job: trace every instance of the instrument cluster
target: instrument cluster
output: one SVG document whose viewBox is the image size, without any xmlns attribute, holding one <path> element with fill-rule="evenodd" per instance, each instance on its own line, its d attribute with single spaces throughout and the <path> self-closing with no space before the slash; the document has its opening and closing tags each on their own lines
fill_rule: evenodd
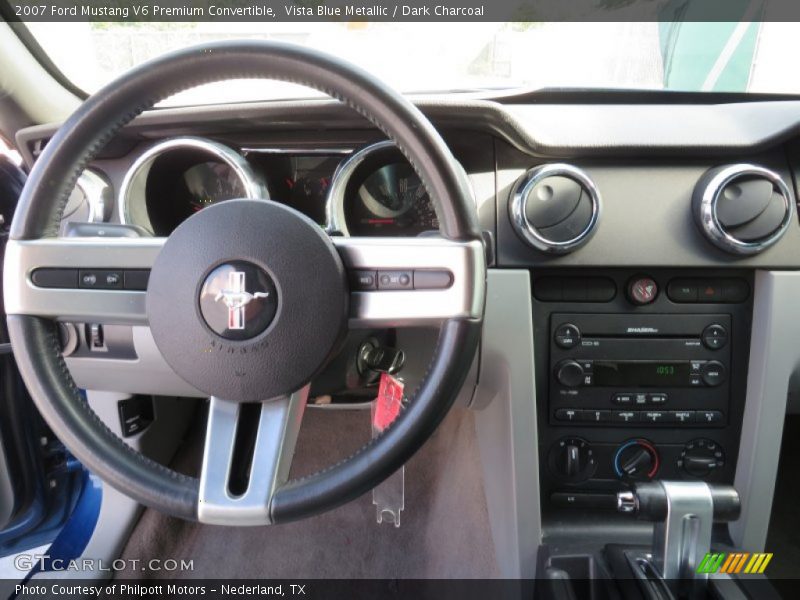
<svg viewBox="0 0 800 600">
<path fill-rule="evenodd" d="M 322 149 L 243 148 L 237 150 L 215 141 L 194 137 L 180 137 L 156 143 L 139 155 L 125 175 L 118 197 L 118 210 L 122 223 L 140 226 L 152 235 L 166 236 L 194 213 L 216 203 L 239 198 L 271 200 L 285 204 L 303 213 L 332 234 L 350 236 L 381 236 L 394 237 L 413 236 L 438 231 L 438 219 L 427 191 L 412 167 L 391 142 L 381 142 L 358 150 Z"/>
</svg>

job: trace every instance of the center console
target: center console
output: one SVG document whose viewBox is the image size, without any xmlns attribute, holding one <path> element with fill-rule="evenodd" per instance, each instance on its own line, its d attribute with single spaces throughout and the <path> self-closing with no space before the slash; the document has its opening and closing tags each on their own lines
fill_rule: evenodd
<svg viewBox="0 0 800 600">
<path fill-rule="evenodd" d="M 744 405 L 752 302 L 752 278 L 746 271 L 637 270 L 545 271 L 533 274 L 533 298 L 541 491 L 544 514 L 562 511 L 608 511 L 611 516 L 616 509 L 617 493 L 635 482 L 668 479 L 732 484 L 734 477 Z"/>
</svg>

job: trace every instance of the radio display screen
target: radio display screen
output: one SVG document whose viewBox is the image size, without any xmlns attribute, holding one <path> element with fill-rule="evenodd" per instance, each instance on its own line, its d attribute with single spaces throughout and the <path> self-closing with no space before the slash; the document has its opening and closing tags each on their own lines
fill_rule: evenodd
<svg viewBox="0 0 800 600">
<path fill-rule="evenodd" d="M 686 387 L 690 386 L 691 367 L 689 362 L 635 361 L 627 362 L 593 361 L 594 385 L 599 386 L 661 387 Z"/>
</svg>

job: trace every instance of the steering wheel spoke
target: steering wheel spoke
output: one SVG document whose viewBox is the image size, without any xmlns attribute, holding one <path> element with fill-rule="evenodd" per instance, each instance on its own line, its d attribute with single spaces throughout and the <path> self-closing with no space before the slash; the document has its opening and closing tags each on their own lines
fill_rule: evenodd
<svg viewBox="0 0 800 600">
<path fill-rule="evenodd" d="M 205 523 L 234 525 L 265 525 L 271 522 L 270 508 L 272 496 L 277 488 L 287 480 L 310 386 L 306 386 L 297 392 L 261 403 L 245 404 L 211 397 L 199 489 L 198 520 Z"/>
<path fill-rule="evenodd" d="M 349 328 L 404 327 L 426 325 L 438 325 L 448 319 L 481 319 L 484 301 L 485 251 L 480 241 L 459 242 L 437 237 L 395 238 L 345 238 L 337 237 L 332 239 L 348 272 L 351 285 Z"/>
<path fill-rule="evenodd" d="M 9 240 L 7 244 L 4 271 L 5 305 L 7 314 L 30 315 L 80 322 L 105 323 L 139 325 L 147 323 L 145 301 L 146 295 L 141 276 L 150 270 L 165 241 L 165 238 L 43 238 L 32 240 Z M 135 283 L 130 275 L 138 276 Z"/>
</svg>

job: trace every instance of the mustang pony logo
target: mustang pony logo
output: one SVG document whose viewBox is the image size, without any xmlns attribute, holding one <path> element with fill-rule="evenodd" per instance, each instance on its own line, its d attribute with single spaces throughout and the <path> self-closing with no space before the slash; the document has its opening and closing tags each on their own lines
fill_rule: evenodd
<svg viewBox="0 0 800 600">
<path fill-rule="evenodd" d="M 229 275 L 228 288 L 219 291 L 215 297 L 215 302 L 222 300 L 225 305 L 228 309 L 228 329 L 241 330 L 245 328 L 245 307 L 253 300 L 259 298 L 265 298 L 269 296 L 269 292 L 260 292 L 250 293 L 245 290 L 245 279 L 246 273 L 241 271 L 231 271 Z"/>
</svg>

